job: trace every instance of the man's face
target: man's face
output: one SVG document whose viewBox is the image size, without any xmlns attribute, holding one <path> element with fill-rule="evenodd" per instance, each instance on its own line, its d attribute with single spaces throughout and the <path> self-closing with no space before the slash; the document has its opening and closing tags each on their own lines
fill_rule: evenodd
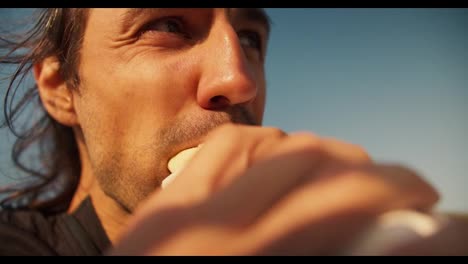
<svg viewBox="0 0 468 264">
<path fill-rule="evenodd" d="M 174 155 L 183 149 L 199 145 L 209 131 L 223 123 L 228 122 L 260 125 L 262 121 L 265 99 L 264 61 L 268 31 L 264 18 L 259 10 L 225 9 L 96 9 L 90 11 L 81 50 L 79 71 L 81 84 L 74 100 L 82 134 L 93 171 L 105 193 L 115 199 L 128 210 L 133 210 L 138 203 L 158 187 L 163 179 L 168 175 L 167 162 Z"/>
</svg>

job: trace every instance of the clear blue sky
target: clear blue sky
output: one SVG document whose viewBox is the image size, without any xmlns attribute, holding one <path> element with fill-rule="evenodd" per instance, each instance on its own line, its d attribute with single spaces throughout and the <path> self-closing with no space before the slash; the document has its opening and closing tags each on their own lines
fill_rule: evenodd
<svg viewBox="0 0 468 264">
<path fill-rule="evenodd" d="M 306 130 L 325 136 L 332 136 L 361 145 L 367 149 L 375 160 L 402 163 L 417 170 L 440 190 L 443 198 L 438 208 L 446 210 L 468 211 L 468 117 L 468 9 L 265 9 L 273 21 L 267 61 L 268 98 L 264 124 L 279 127 L 287 131 Z M 8 137 L 7 132 L 1 132 L 0 147 L 0 169 L 5 172 L 10 171 Z M 17 13 L 10 10 L 0 10 L 0 18 L 16 17 Z"/>
</svg>

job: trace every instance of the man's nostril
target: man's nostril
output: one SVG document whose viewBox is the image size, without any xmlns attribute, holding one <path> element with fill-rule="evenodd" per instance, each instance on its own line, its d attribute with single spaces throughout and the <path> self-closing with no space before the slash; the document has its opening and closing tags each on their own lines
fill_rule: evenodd
<svg viewBox="0 0 468 264">
<path fill-rule="evenodd" d="M 230 103 L 229 99 L 224 96 L 218 95 L 219 96 L 215 96 L 210 99 L 210 104 L 211 102 L 212 107 L 217 108 L 225 107 L 226 106 L 230 104 Z"/>
</svg>

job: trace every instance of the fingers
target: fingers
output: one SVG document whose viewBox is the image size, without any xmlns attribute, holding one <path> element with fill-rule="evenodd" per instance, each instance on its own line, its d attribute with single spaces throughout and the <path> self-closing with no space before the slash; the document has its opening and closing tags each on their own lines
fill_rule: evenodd
<svg viewBox="0 0 468 264">
<path fill-rule="evenodd" d="M 296 132 L 290 134 L 290 136 L 306 138 L 311 137 L 319 139 L 319 144 L 316 145 L 324 152 L 322 153 L 346 163 L 353 164 L 357 164 L 370 163 L 372 162 L 371 158 L 364 148 L 358 145 L 339 140 L 334 138 L 326 137 L 319 137 L 312 133 L 308 132 Z"/>
<path fill-rule="evenodd" d="M 256 149 L 259 144 L 271 146 L 276 144 L 286 134 L 279 129 L 267 128 L 262 128 L 250 126 L 227 124 L 218 128 L 208 135 L 206 140 L 203 145 L 197 153 L 168 188 L 186 190 L 179 199 L 184 199 L 188 201 L 201 200 L 211 194 L 221 181 L 225 182 L 244 172 L 248 167 L 252 159 L 252 154 Z"/>
<path fill-rule="evenodd" d="M 207 178 L 211 184 L 206 188 L 215 188 L 223 186 L 252 164 L 271 157 L 271 155 L 276 153 L 277 147 L 282 140 L 288 138 L 293 138 L 292 142 L 298 142 L 293 147 L 298 149 L 309 148 L 311 141 L 316 151 L 320 150 L 324 153 L 347 162 L 356 163 L 361 163 L 370 162 L 370 158 L 364 150 L 358 146 L 336 140 L 330 138 L 320 139 L 316 136 L 310 133 L 298 133 L 288 136 L 282 131 L 275 128 L 246 126 L 240 125 L 226 124 L 213 131 L 207 138 L 203 146 L 189 164 L 185 170 L 190 171 L 190 175 L 182 176 L 183 178 L 190 177 L 190 179 L 184 179 L 184 185 L 198 185 Z M 205 193 L 210 190 L 205 190 L 200 190 L 200 192 Z"/>
<path fill-rule="evenodd" d="M 271 154 L 269 158 L 261 161 L 255 164 L 246 171 L 242 177 L 238 177 L 229 185 L 221 191 L 217 193 L 209 200 L 205 206 L 207 208 L 208 217 L 236 225 L 243 225 L 251 222 L 266 210 L 272 206 L 279 199 L 294 188 L 301 184 L 304 178 L 308 176 L 311 172 L 310 171 L 318 161 L 319 156 L 316 150 L 314 142 L 309 142 L 309 145 L 304 145 L 303 141 L 293 137 L 282 141 Z M 300 147 L 296 146 L 301 143 Z"/>
<path fill-rule="evenodd" d="M 323 143 L 325 151 L 332 157 L 348 164 L 365 164 L 372 163 L 371 157 L 369 155 L 361 146 L 342 141 L 332 138 L 322 138 Z"/>
<path fill-rule="evenodd" d="M 381 166 L 367 166 L 345 170 L 330 177 L 324 177 L 317 181 L 312 180 L 301 188 L 293 192 L 280 201 L 264 216 L 259 220 L 257 225 L 251 228 L 250 240 L 243 242 L 263 247 L 261 252 L 265 254 L 327 254 L 343 245 L 369 223 L 374 217 L 385 211 L 403 208 L 427 208 L 432 206 L 438 199 L 437 193 L 414 173 L 401 167 L 379 165 Z"/>
<path fill-rule="evenodd" d="M 436 203 L 439 200 L 440 196 L 436 189 L 421 177 L 414 171 L 408 168 L 398 165 L 381 165 L 377 166 L 369 166 L 369 175 L 379 175 L 384 180 L 383 184 L 386 184 L 387 188 L 397 195 L 401 194 L 400 200 L 395 196 L 393 207 L 398 208 L 408 207 L 420 211 L 429 211 Z"/>
<path fill-rule="evenodd" d="M 178 184 L 173 187 L 188 189 L 191 194 L 184 192 L 184 198 L 178 198 L 193 200 L 193 194 L 199 202 L 216 190 L 234 183 L 218 197 L 213 197 L 209 210 L 219 216 L 218 210 L 228 211 L 222 216 L 238 223 L 249 221 L 271 206 L 276 200 L 308 178 L 321 176 L 315 172 L 322 166 L 336 160 L 344 161 L 350 164 L 363 164 L 370 163 L 369 156 L 358 146 L 332 139 L 322 139 L 310 133 L 295 134 L 288 136 L 278 129 L 228 125 L 222 127 L 210 135 L 202 148 L 185 169 L 188 173 L 178 179 Z M 242 217 L 234 217 L 239 210 L 242 210 Z"/>
<path fill-rule="evenodd" d="M 213 131 L 207 138 L 200 150 L 165 191 L 156 193 L 134 224 L 145 221 L 149 231 L 157 222 L 168 237 L 172 236 L 164 246 L 156 246 L 151 252 L 169 254 L 173 252 L 216 252 L 232 254 L 326 254 L 343 245 L 379 214 L 388 210 L 404 208 L 428 209 L 437 201 L 438 196 L 434 189 L 413 172 L 402 167 L 373 164 L 366 152 L 358 146 L 332 139 L 319 137 L 308 133 L 288 135 L 278 129 L 227 124 Z M 172 212 L 180 209 L 181 214 L 171 214 L 166 218 L 161 218 L 161 212 Z M 146 236 L 146 231 L 140 231 L 139 236 Z M 153 235 L 145 243 L 151 245 Z M 228 245 L 222 245 L 223 241 L 229 241 Z M 171 218 L 180 218 L 178 222 Z"/>
</svg>

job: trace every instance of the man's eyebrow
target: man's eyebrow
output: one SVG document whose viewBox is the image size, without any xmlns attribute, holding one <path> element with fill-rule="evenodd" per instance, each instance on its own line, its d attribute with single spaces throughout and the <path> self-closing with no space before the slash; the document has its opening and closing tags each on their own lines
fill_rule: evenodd
<svg viewBox="0 0 468 264">
<path fill-rule="evenodd" d="M 269 35 L 271 27 L 272 21 L 271 19 L 264 10 L 265 9 L 257 8 L 240 8 L 238 14 L 240 18 L 245 19 L 249 21 L 260 23 L 263 27 L 265 27 L 267 35 Z"/>
<path fill-rule="evenodd" d="M 159 11 L 161 11 L 160 8 L 129 8 L 126 12 L 122 14 L 121 19 L 121 28 L 125 31 L 132 27 L 131 26 L 135 24 L 139 17 L 145 16 L 156 13 Z"/>
<path fill-rule="evenodd" d="M 260 23 L 266 30 L 266 33 L 269 35 L 272 22 L 271 23 L 271 19 L 263 9 L 259 8 L 240 8 L 238 14 L 241 19 L 245 19 L 249 21 Z M 161 8 L 130 8 L 122 15 L 121 24 L 124 31 L 128 29 L 136 22 L 139 17 L 154 14 L 162 11 Z"/>
</svg>

